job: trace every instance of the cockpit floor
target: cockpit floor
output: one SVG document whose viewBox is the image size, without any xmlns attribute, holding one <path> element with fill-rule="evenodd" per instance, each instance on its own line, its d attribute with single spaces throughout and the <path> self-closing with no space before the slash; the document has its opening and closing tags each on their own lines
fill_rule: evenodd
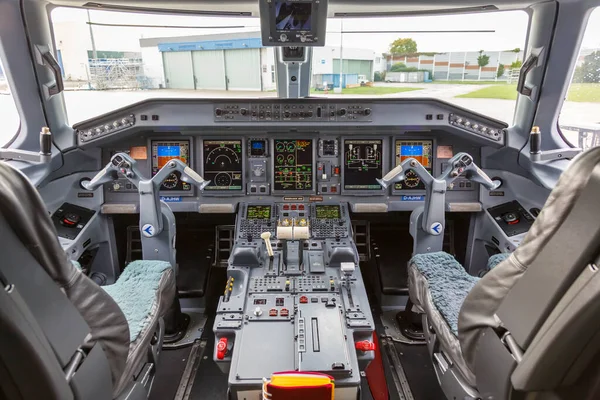
<svg viewBox="0 0 600 400">
<path fill-rule="evenodd" d="M 148 400 L 161 400 L 174 399 L 180 385 L 180 381 L 184 372 L 191 349 L 191 345 L 185 348 L 173 350 L 163 350 L 160 356 L 160 360 L 152 390 Z"/>
</svg>

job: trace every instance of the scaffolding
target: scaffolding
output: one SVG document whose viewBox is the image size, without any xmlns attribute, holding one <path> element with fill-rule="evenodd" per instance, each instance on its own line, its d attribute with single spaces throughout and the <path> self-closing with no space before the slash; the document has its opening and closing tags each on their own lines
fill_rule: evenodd
<svg viewBox="0 0 600 400">
<path fill-rule="evenodd" d="M 89 68 L 90 80 L 93 88 L 97 90 L 116 89 L 145 89 L 149 87 L 149 83 L 143 72 L 143 64 L 141 59 L 125 58 L 101 58 L 97 59 L 89 59 Z"/>
</svg>

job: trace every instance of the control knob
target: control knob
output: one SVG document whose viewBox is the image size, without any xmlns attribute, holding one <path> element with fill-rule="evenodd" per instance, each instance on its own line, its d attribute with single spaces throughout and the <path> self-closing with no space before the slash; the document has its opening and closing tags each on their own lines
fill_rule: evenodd
<svg viewBox="0 0 600 400">
<path fill-rule="evenodd" d="M 246 108 L 242 108 L 240 109 L 240 113 L 242 116 L 246 116 L 248 114 L 248 110 Z"/>
<path fill-rule="evenodd" d="M 285 111 L 284 114 L 284 118 L 290 118 L 291 114 L 289 111 Z"/>
<path fill-rule="evenodd" d="M 215 111 L 215 115 L 219 117 L 222 116 L 223 112 L 220 108 L 216 108 Z"/>
<path fill-rule="evenodd" d="M 254 313 L 254 315 L 258 317 L 261 316 L 263 312 L 262 311 L 260 307 L 256 307 L 253 313 Z"/>
<path fill-rule="evenodd" d="M 341 116 L 345 116 L 347 112 L 348 111 L 344 108 L 342 108 L 338 110 L 338 115 Z"/>
<path fill-rule="evenodd" d="M 364 115 L 367 116 L 371 115 L 372 111 L 370 108 L 365 108 L 364 111 Z"/>
</svg>

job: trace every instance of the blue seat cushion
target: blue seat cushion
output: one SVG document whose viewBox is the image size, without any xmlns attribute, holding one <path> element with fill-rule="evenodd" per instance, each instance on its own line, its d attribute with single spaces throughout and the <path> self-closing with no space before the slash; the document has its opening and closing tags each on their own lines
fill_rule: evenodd
<svg viewBox="0 0 600 400">
<path fill-rule="evenodd" d="M 170 263 L 164 261 L 152 260 L 140 260 L 132 262 L 128 265 L 115 283 L 111 285 L 103 286 L 103 289 L 114 299 L 121 309 L 125 316 L 128 323 L 131 343 L 135 341 L 148 323 L 152 321 L 152 312 L 157 306 L 156 304 L 158 296 L 159 284 L 164 272 L 171 267 Z"/>
<path fill-rule="evenodd" d="M 435 306 L 446 321 L 454 335 L 458 336 L 458 316 L 464 300 L 479 278 L 469 275 L 463 267 L 454 257 L 447 253 L 443 252 L 435 252 L 437 253 L 421 254 L 415 255 L 410 261 L 427 280 L 432 299 Z"/>
<path fill-rule="evenodd" d="M 490 270 L 497 266 L 497 265 L 505 260 L 509 257 L 511 253 L 500 253 L 498 254 L 493 255 L 488 259 L 487 268 L 489 270 Z"/>
</svg>

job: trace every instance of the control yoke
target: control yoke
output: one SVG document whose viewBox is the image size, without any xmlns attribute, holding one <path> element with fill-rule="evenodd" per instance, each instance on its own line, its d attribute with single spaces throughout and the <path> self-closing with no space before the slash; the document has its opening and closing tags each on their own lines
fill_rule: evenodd
<svg viewBox="0 0 600 400">
<path fill-rule="evenodd" d="M 155 176 L 150 179 L 145 178 L 138 168 L 137 162 L 125 153 L 116 153 L 105 167 L 89 181 L 84 181 L 80 184 L 87 190 L 93 191 L 105 183 L 118 179 L 119 172 L 138 188 L 140 199 L 140 227 L 144 236 L 151 237 L 158 235 L 163 230 L 162 221 L 161 203 L 159 193 L 160 188 L 164 180 L 171 174 L 176 171 L 180 172 L 182 181 L 195 185 L 202 191 L 210 183 L 181 161 L 177 159 L 169 160 L 158 172 Z"/>
<path fill-rule="evenodd" d="M 411 170 L 415 172 L 424 184 L 426 189 L 425 204 L 422 213 L 421 228 L 428 236 L 437 236 L 441 240 L 436 240 L 434 244 L 429 243 L 425 247 L 425 251 L 440 251 L 443 243 L 443 232 L 445 221 L 445 194 L 448 186 L 461 175 L 472 181 L 479 183 L 489 190 L 493 190 L 499 187 L 501 182 L 492 180 L 473 162 L 473 158 L 469 154 L 460 152 L 450 159 L 447 167 L 438 178 L 434 178 L 415 158 L 409 158 L 404 160 L 381 179 L 377 179 L 378 183 L 386 189 L 392 183 L 404 180 L 406 171 Z M 423 252 L 420 248 L 415 237 L 415 254 Z"/>
</svg>

